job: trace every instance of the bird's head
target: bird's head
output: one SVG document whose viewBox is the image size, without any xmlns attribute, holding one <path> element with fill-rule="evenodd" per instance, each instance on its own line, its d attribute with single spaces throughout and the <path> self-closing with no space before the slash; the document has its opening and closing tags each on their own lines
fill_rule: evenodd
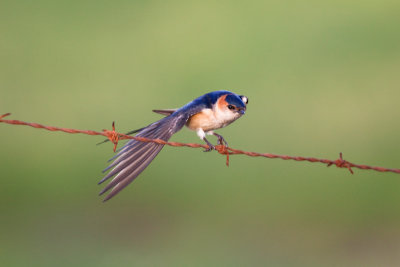
<svg viewBox="0 0 400 267">
<path fill-rule="evenodd" d="M 225 98 L 225 108 L 224 106 L 225 111 L 229 111 L 235 114 L 236 113 L 240 115 L 240 116 L 244 114 L 245 114 L 247 103 L 248 105 L 248 99 L 246 96 L 233 94 L 227 94 Z"/>
<path fill-rule="evenodd" d="M 248 102 L 248 98 L 244 96 L 232 93 L 228 93 L 230 94 L 225 94 L 220 97 L 219 98 L 216 104 L 215 115 L 218 120 L 221 120 L 221 123 L 223 123 L 224 127 L 239 118 L 244 115 L 246 110 L 246 106 Z"/>
</svg>

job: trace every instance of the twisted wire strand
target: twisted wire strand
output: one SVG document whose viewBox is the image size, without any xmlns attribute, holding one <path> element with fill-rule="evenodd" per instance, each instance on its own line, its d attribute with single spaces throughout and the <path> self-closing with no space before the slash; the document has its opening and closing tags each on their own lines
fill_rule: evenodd
<svg viewBox="0 0 400 267">
<path fill-rule="evenodd" d="M 104 130 L 101 132 L 89 130 L 82 130 L 58 127 L 44 125 L 36 123 L 32 123 L 16 120 L 9 120 L 3 119 L 3 118 L 12 114 L 7 113 L 0 116 L 0 123 L 4 123 L 14 125 L 22 125 L 29 126 L 34 128 L 43 129 L 50 131 L 59 131 L 72 134 L 84 134 L 93 136 L 98 135 L 104 136 L 110 140 L 114 145 L 114 153 L 118 144 L 119 140 L 132 139 L 142 142 L 149 142 L 176 147 L 181 147 L 200 148 L 209 149 L 208 145 L 192 143 L 167 142 L 160 139 L 150 139 L 142 137 L 131 136 L 119 133 L 115 131 L 115 123 L 112 124 L 112 130 Z M 217 152 L 223 155 L 226 155 L 226 165 L 229 166 L 229 155 L 246 155 L 252 157 L 278 158 L 284 160 L 305 161 L 313 163 L 319 163 L 326 164 L 328 167 L 334 165 L 339 168 L 346 168 L 353 174 L 352 168 L 356 168 L 366 170 L 372 170 L 380 172 L 390 172 L 400 174 L 400 169 L 365 165 L 352 163 L 344 159 L 341 152 L 338 159 L 334 160 L 314 158 L 315 157 L 306 157 L 296 156 L 280 155 L 268 153 L 260 153 L 240 150 L 224 146 L 225 145 L 216 145 L 215 148 Z"/>
</svg>

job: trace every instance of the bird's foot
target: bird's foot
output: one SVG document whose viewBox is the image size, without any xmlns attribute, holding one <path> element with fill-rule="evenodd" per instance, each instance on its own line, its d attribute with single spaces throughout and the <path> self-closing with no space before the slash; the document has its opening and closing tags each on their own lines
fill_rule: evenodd
<svg viewBox="0 0 400 267">
<path fill-rule="evenodd" d="M 223 145 L 227 147 L 228 147 L 228 144 L 226 140 L 220 135 L 216 133 L 213 133 L 213 135 L 215 135 L 218 139 L 218 145 Z"/>
<path fill-rule="evenodd" d="M 215 146 L 210 143 L 206 138 L 203 138 L 203 139 L 207 144 L 208 146 L 209 147 L 202 152 L 208 152 L 212 150 L 216 150 Z"/>
</svg>

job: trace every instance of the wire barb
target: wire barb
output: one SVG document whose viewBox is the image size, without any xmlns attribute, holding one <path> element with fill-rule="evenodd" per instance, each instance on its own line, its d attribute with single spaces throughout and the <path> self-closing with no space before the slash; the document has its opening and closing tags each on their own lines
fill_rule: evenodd
<svg viewBox="0 0 400 267">
<path fill-rule="evenodd" d="M 111 132 L 110 130 L 103 129 L 103 132 L 105 135 L 114 145 L 113 151 L 116 152 L 116 150 L 118 143 L 120 139 L 120 134 L 115 131 L 115 123 L 113 120 L 112 124 L 112 128 Z"/>
<path fill-rule="evenodd" d="M 114 145 L 114 153 L 116 150 L 119 140 L 128 139 L 133 139 L 142 142 L 149 142 L 176 147 L 181 147 L 202 148 L 207 149 L 208 145 L 192 143 L 166 142 L 160 139 L 150 139 L 142 137 L 132 136 L 120 133 L 115 130 L 115 122 L 112 123 L 112 130 L 104 130 L 100 132 L 88 130 L 81 130 L 49 126 L 45 126 L 37 123 L 30 123 L 17 120 L 6 120 L 5 117 L 12 114 L 7 113 L 0 116 L 0 123 L 29 126 L 34 128 L 43 129 L 50 131 L 59 131 L 72 134 L 79 133 L 89 135 L 98 135 L 107 137 Z M 343 159 L 343 154 L 339 153 L 339 158 L 335 160 L 312 158 L 314 157 L 306 157 L 282 155 L 267 153 L 259 153 L 240 150 L 228 147 L 222 144 L 220 144 L 215 146 L 217 152 L 222 155 L 226 155 L 226 165 L 229 166 L 230 155 L 239 155 L 237 154 L 246 155 L 252 157 L 279 158 L 284 160 L 305 161 L 313 163 L 318 162 L 329 166 L 334 165 L 339 168 L 347 168 L 351 174 L 354 174 L 352 168 L 356 168 L 366 170 L 372 170 L 380 172 L 390 172 L 400 174 L 400 169 L 390 168 L 357 164 L 355 164 Z"/>
<path fill-rule="evenodd" d="M 353 167 L 351 163 L 343 159 L 343 155 L 342 152 L 340 152 L 339 157 L 339 159 L 338 159 L 333 162 L 329 162 L 327 165 L 327 167 L 329 167 L 333 164 L 340 168 L 346 168 L 351 172 L 349 173 L 354 174 L 353 170 L 350 168 Z"/>
<path fill-rule="evenodd" d="M 7 113 L 2 115 L 1 114 L 0 119 L 2 119 L 7 116 L 10 116 L 11 114 L 12 113 Z"/>
<path fill-rule="evenodd" d="M 222 144 L 218 145 L 216 145 L 215 148 L 219 154 L 220 153 L 222 155 L 226 155 L 226 166 L 229 167 L 229 155 L 230 153 L 228 149 L 229 149 L 228 147 Z"/>
</svg>

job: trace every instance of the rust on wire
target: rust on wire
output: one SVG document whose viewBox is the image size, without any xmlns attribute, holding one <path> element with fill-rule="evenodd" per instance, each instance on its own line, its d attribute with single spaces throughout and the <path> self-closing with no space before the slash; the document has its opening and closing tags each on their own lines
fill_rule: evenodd
<svg viewBox="0 0 400 267">
<path fill-rule="evenodd" d="M 77 134 L 77 133 L 89 135 L 97 135 L 104 136 L 110 140 L 114 145 L 114 153 L 118 144 L 119 140 L 132 139 L 142 142 L 149 142 L 176 147 L 180 147 L 203 148 L 208 149 L 207 145 L 192 143 L 166 142 L 160 139 L 150 139 L 142 137 L 130 136 L 116 132 L 115 127 L 115 123 L 112 124 L 112 130 L 104 130 L 100 132 L 89 130 L 81 130 L 66 128 L 47 126 L 36 123 L 30 123 L 17 120 L 10 120 L 2 119 L 12 114 L 7 113 L 0 116 L 0 123 L 3 123 L 15 125 L 22 125 L 29 126 L 34 128 L 43 129 L 50 131 L 59 131 L 72 134 Z M 367 170 L 372 170 L 380 172 L 391 172 L 400 174 L 400 169 L 379 167 L 352 163 L 343 159 L 342 153 L 340 153 L 339 158 L 335 160 L 312 158 L 314 157 L 306 157 L 282 155 L 267 153 L 261 153 L 245 151 L 232 148 L 221 145 L 216 145 L 215 148 L 219 153 L 226 156 L 226 165 L 229 166 L 229 155 L 246 155 L 252 157 L 278 158 L 281 159 L 286 160 L 305 161 L 313 163 L 318 162 L 329 166 L 334 165 L 339 168 L 346 168 L 353 174 L 352 168 L 355 168 Z"/>
</svg>

